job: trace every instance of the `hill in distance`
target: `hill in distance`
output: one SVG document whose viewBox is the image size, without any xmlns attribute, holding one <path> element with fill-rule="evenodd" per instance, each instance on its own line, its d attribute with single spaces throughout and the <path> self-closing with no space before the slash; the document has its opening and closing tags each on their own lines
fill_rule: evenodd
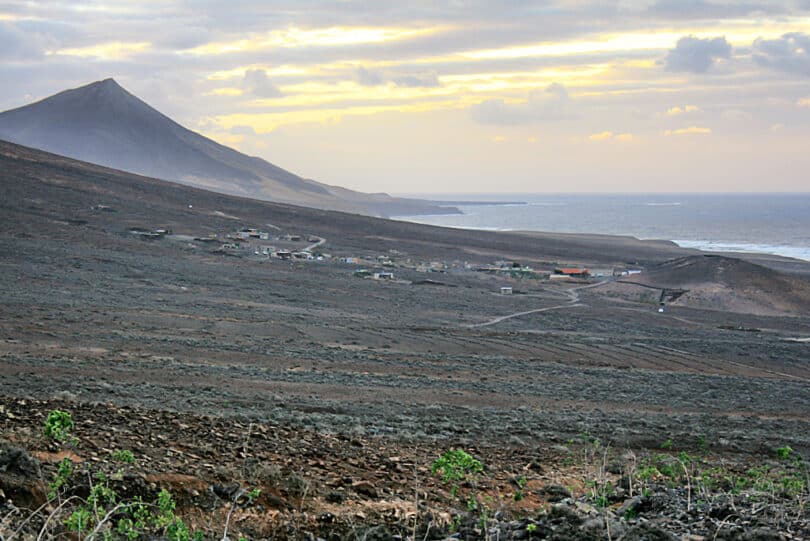
<svg viewBox="0 0 810 541">
<path fill-rule="evenodd" d="M 298 176 L 260 158 L 248 156 L 205 137 L 182 126 L 130 93 L 110 78 L 71 90 L 67 90 L 32 104 L 0 113 L 0 138 L 9 141 L 84 161 L 151 177 L 174 181 L 227 194 L 312 207 L 381 216 L 456 213 L 457 209 L 426 201 L 392 197 L 386 194 L 367 194 L 324 184 Z"/>
<path fill-rule="evenodd" d="M 602 264 L 656 263 L 693 252 L 673 244 L 644 241 L 628 237 L 542 233 L 529 236 L 517 233 L 446 228 L 348 213 L 310 208 L 233 196 L 102 167 L 0 140 L 0 233 L 37 236 L 48 234 L 74 236 L 91 227 L 122 233 L 133 227 L 168 227 L 176 233 L 197 236 L 248 227 L 261 227 L 270 224 L 285 231 L 305 232 L 329 239 L 329 248 L 349 254 L 386 252 L 391 248 L 426 259 L 467 261 L 485 263 L 500 259 L 515 259 L 539 266 L 567 262 Z M 108 206 L 115 212 L 97 212 L 91 208 L 99 203 Z M 80 227 L 65 227 L 72 224 L 86 224 Z"/>
<path fill-rule="evenodd" d="M 623 281 L 664 289 L 681 289 L 689 290 L 674 303 L 688 306 L 718 310 L 759 314 L 807 313 L 810 306 L 810 281 L 750 262 L 735 258 L 716 255 L 692 255 L 671 260 L 651 267 L 646 271 Z"/>
</svg>

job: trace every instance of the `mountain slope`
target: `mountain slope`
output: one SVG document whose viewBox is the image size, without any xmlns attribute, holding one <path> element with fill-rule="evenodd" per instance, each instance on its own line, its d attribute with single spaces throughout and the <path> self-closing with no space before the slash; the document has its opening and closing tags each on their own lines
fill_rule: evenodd
<svg viewBox="0 0 810 541">
<path fill-rule="evenodd" d="M 638 263 L 659 262 L 693 252 L 673 245 L 600 235 L 549 234 L 537 233 L 530 236 L 517 233 L 454 229 L 236 197 L 114 170 L 6 142 L 0 140 L 0 234 L 31 236 L 53 235 L 60 239 L 84 234 L 66 226 L 73 224 L 81 231 L 90 230 L 124 233 L 133 227 L 168 227 L 176 233 L 194 236 L 231 231 L 244 227 L 262 227 L 268 224 L 283 231 L 310 234 L 329 239 L 329 249 L 347 255 L 388 253 L 392 249 L 428 260 L 465 261 L 482 264 L 500 259 L 515 259 L 539 265 L 546 261 L 569 261 L 610 264 L 630 261 Z M 93 210 L 99 203 L 109 208 L 110 213 Z"/>
<path fill-rule="evenodd" d="M 810 282 L 754 263 L 735 258 L 716 255 L 692 255 L 665 262 L 647 269 L 644 273 L 622 280 L 661 289 L 684 289 L 688 291 L 674 303 L 689 306 L 719 310 L 760 314 L 807 313 L 810 308 Z"/>
<path fill-rule="evenodd" d="M 65 91 L 30 105 L 0 113 L 0 138 L 77 159 L 157 178 L 172 180 L 229 194 L 314 207 L 378 215 L 413 214 L 453 212 L 451 208 L 440 207 L 429 202 L 389 197 L 385 194 L 366 194 L 323 184 L 303 178 L 259 158 L 247 156 L 183 127 L 125 90 L 111 78 L 74 89 Z"/>
</svg>

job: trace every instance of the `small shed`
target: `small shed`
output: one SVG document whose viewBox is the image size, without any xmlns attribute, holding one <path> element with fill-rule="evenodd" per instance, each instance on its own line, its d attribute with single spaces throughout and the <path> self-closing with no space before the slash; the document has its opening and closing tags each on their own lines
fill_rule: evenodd
<svg viewBox="0 0 810 541">
<path fill-rule="evenodd" d="M 510 286 L 504 286 L 500 288 L 500 294 L 503 295 L 512 295 L 513 293 L 513 288 Z"/>
</svg>

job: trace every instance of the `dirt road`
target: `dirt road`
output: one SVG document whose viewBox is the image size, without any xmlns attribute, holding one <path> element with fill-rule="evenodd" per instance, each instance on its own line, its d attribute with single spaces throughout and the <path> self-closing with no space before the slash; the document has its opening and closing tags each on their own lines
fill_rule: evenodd
<svg viewBox="0 0 810 541">
<path fill-rule="evenodd" d="M 516 318 L 532 314 L 556 310 L 588 306 L 579 302 L 580 298 L 579 291 L 597 287 L 609 282 L 611 280 L 605 280 L 597 283 L 560 290 L 560 292 L 569 298 L 568 302 L 564 304 L 519 312 L 497 317 L 482 323 L 466 325 L 467 328 L 477 328 L 491 326 L 507 320 Z"/>
</svg>

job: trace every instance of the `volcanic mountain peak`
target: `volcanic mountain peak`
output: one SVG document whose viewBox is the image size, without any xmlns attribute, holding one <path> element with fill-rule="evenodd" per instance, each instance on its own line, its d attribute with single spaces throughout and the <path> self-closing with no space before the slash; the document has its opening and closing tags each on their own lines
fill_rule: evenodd
<svg viewBox="0 0 810 541">
<path fill-rule="evenodd" d="M 112 89 L 116 89 L 122 92 L 127 93 L 117 82 L 114 78 L 110 77 L 87 85 L 85 86 L 89 87 L 94 87 Z"/>
<path fill-rule="evenodd" d="M 3 126 L 16 120 L 23 121 L 40 120 L 44 122 L 50 120 L 46 118 L 38 118 L 47 115 L 55 115 L 59 118 L 71 118 L 78 122 L 119 120 L 123 119 L 103 119 L 102 117 L 114 111 L 121 113 L 128 109 L 130 113 L 145 115 L 155 115 L 169 119 L 135 96 L 129 93 L 112 78 L 108 78 L 78 88 L 66 90 L 32 104 L 0 114 L 3 122 L 0 126 L 0 130 L 6 131 Z M 24 126 L 16 126 L 24 130 Z"/>
<path fill-rule="evenodd" d="M 116 98 L 123 99 L 127 98 L 132 99 L 138 99 L 123 88 L 114 78 L 107 78 L 102 80 L 91 83 L 78 88 L 65 91 L 56 95 L 72 95 L 91 94 L 95 93 L 98 99 L 114 99 Z"/>
<path fill-rule="evenodd" d="M 382 215 L 458 212 L 454 209 L 438 206 L 430 202 L 396 198 L 383 194 L 366 194 L 323 184 L 303 178 L 259 158 L 248 156 L 185 128 L 129 92 L 110 77 L 78 88 L 64 91 L 24 107 L 0 113 L 0 138 L 13 142 L 93 163 L 140 174 L 179 182 L 229 194 L 312 207 Z"/>
</svg>

